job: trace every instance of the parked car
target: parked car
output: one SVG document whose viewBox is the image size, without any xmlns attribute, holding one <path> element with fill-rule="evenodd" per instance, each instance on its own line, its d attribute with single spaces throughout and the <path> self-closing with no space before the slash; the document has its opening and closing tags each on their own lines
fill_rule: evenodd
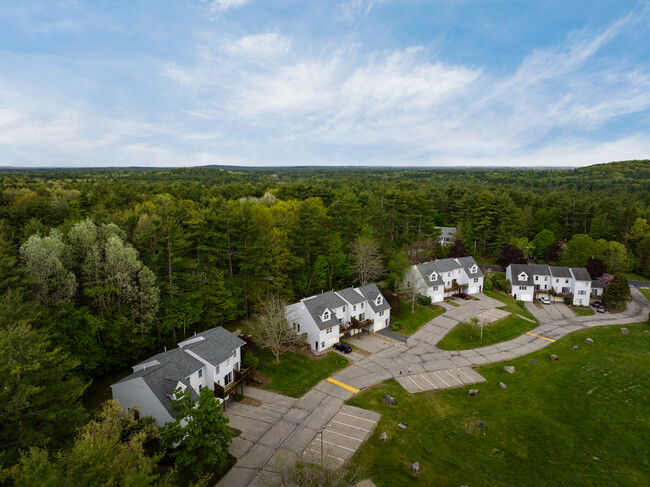
<svg viewBox="0 0 650 487">
<path fill-rule="evenodd" d="M 547 297 L 541 297 L 540 300 L 541 303 L 544 304 L 551 304 L 551 300 Z"/>
<path fill-rule="evenodd" d="M 345 354 L 352 352 L 352 348 L 349 344 L 341 342 L 337 342 L 339 343 L 334 344 L 333 348 L 340 351 Z"/>
<path fill-rule="evenodd" d="M 457 294 L 458 297 L 465 300 L 469 300 L 470 298 L 469 294 L 463 293 L 462 292 Z"/>
<path fill-rule="evenodd" d="M 601 313 L 605 313 L 607 311 L 607 307 L 603 305 L 600 306 L 596 308 L 596 312 Z"/>
<path fill-rule="evenodd" d="M 595 301 L 594 300 L 594 304 L 593 302 L 592 307 L 597 308 L 603 305 L 603 303 L 599 300 Z"/>
</svg>

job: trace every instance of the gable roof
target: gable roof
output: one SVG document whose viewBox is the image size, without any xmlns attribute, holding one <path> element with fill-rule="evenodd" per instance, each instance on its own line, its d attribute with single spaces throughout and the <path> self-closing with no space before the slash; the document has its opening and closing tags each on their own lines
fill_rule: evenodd
<svg viewBox="0 0 650 487">
<path fill-rule="evenodd" d="M 456 233 L 457 229 L 457 227 L 434 227 L 439 230 L 440 228 L 441 232 L 440 238 L 451 238 Z"/>
<path fill-rule="evenodd" d="M 235 351 L 246 343 L 245 341 L 235 335 L 220 327 L 205 331 L 201 334 L 202 340 L 187 344 L 184 342 L 178 343 L 181 348 L 190 350 L 194 353 L 211 364 L 217 366 L 232 356 Z"/>
<path fill-rule="evenodd" d="M 456 259 L 464 268 L 468 276 L 472 278 L 479 277 L 483 277 L 483 274 L 480 268 L 472 256 L 465 256 Z M 476 265 L 476 272 L 472 273 L 470 269 Z"/>
<path fill-rule="evenodd" d="M 558 278 L 570 278 L 572 277 L 571 272 L 570 272 L 568 267 L 560 266 L 549 266 L 549 269 L 552 276 Z"/>
<path fill-rule="evenodd" d="M 512 285 L 523 285 L 527 286 L 529 285 L 533 285 L 533 275 L 531 270 L 527 264 L 510 264 L 511 273 L 512 279 Z M 519 279 L 519 275 L 523 272 L 527 275 L 527 279 Z"/>
<path fill-rule="evenodd" d="M 550 275 L 549 266 L 540 264 L 528 264 L 528 267 L 533 275 L 539 275 L 546 276 Z"/>
<path fill-rule="evenodd" d="M 587 268 L 579 268 L 571 267 L 570 270 L 576 280 L 581 281 L 587 281 L 591 282 L 592 281 L 591 277 L 586 269 Z"/>
<path fill-rule="evenodd" d="M 359 287 L 359 291 L 368 301 L 371 308 L 376 312 L 387 310 L 391 308 L 388 302 L 382 294 L 374 283 Z M 375 301 L 380 294 L 382 297 L 382 303 L 378 306 Z"/>
<path fill-rule="evenodd" d="M 334 292 L 339 296 L 352 305 L 358 304 L 364 301 L 365 299 L 360 293 L 351 287 L 350 287 L 345 289 Z"/>
<path fill-rule="evenodd" d="M 312 318 L 320 330 L 323 330 L 332 327 L 337 326 L 339 323 L 333 311 L 335 308 L 344 307 L 347 303 L 342 298 L 332 291 L 329 291 L 321 294 L 303 299 L 302 302 L 310 314 Z M 331 311 L 329 320 L 322 321 L 321 317 L 327 308 Z"/>
<path fill-rule="evenodd" d="M 601 281 L 597 280 L 592 280 L 591 283 L 591 287 L 594 288 L 600 288 L 600 289 L 604 288 L 604 287 Z"/>
</svg>

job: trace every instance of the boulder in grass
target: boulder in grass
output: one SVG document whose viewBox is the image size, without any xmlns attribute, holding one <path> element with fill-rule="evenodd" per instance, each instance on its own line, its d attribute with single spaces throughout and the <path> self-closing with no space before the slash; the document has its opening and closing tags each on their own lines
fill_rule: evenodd
<svg viewBox="0 0 650 487">
<path fill-rule="evenodd" d="M 477 389 L 473 389 L 469 390 L 469 395 L 472 396 L 476 396 L 479 392 L 479 390 Z"/>
<path fill-rule="evenodd" d="M 593 339 L 588 337 L 588 338 L 585 339 L 585 343 L 589 345 L 592 345 L 594 343 Z"/>
<path fill-rule="evenodd" d="M 515 370 L 515 367 L 513 366 L 504 366 L 503 369 L 507 372 L 511 374 L 514 374 Z"/>
<path fill-rule="evenodd" d="M 576 345 L 575 345 L 571 348 L 575 351 L 578 351 L 579 349 L 580 348 Z"/>
<path fill-rule="evenodd" d="M 418 474 L 420 473 L 420 466 L 419 462 L 416 462 L 412 464 L 411 467 L 412 472 Z"/>
<path fill-rule="evenodd" d="M 396 406 L 396 401 L 394 397 L 388 394 L 387 393 L 384 397 L 384 401 L 387 405 Z"/>
<path fill-rule="evenodd" d="M 529 362 L 532 364 L 536 364 L 537 362 L 538 361 L 534 359 L 530 359 Z"/>
<path fill-rule="evenodd" d="M 508 386 L 502 382 L 500 382 L 499 385 L 500 388 L 504 390 L 509 388 L 508 387 Z"/>
<path fill-rule="evenodd" d="M 559 360 L 557 355 L 555 354 L 551 354 L 549 358 L 550 358 L 551 361 L 557 361 Z"/>
<path fill-rule="evenodd" d="M 382 432 L 379 437 L 379 440 L 382 441 L 387 441 L 388 437 L 387 433 L 386 432 Z"/>
<path fill-rule="evenodd" d="M 620 330 L 622 334 L 627 334 L 625 335 L 629 334 L 629 330 L 628 329 L 623 327 L 624 328 L 620 328 L 622 329 Z"/>
</svg>

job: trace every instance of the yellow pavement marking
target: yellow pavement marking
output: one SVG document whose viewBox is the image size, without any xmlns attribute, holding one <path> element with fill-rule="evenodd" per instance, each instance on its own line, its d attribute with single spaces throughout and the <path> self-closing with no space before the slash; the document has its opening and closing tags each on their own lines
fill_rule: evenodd
<svg viewBox="0 0 650 487">
<path fill-rule="evenodd" d="M 336 380 L 332 378 L 329 378 L 325 380 L 327 381 L 343 388 L 354 393 L 355 394 L 359 392 L 360 390 L 348 385 Z"/>
<path fill-rule="evenodd" d="M 553 339 L 548 338 L 538 335 L 528 332 L 526 332 L 526 334 L 543 339 L 551 342 L 555 342 L 555 340 Z"/>
</svg>

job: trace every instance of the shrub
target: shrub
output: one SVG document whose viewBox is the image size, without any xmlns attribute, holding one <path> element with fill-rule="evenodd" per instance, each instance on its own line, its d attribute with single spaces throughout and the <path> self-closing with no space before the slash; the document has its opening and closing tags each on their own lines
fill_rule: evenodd
<svg viewBox="0 0 650 487">
<path fill-rule="evenodd" d="M 422 295 L 423 294 L 418 294 L 416 298 L 416 303 L 420 305 L 427 306 L 431 305 L 432 302 L 430 297 Z"/>
<path fill-rule="evenodd" d="M 256 370 L 259 365 L 259 358 L 254 355 L 253 353 L 249 351 L 245 351 L 244 354 L 243 358 L 243 362 L 250 364 Z"/>
<path fill-rule="evenodd" d="M 391 292 L 386 292 L 385 295 L 387 301 L 391 307 L 391 316 L 399 316 L 401 311 L 402 304 L 398 294 Z"/>
</svg>

